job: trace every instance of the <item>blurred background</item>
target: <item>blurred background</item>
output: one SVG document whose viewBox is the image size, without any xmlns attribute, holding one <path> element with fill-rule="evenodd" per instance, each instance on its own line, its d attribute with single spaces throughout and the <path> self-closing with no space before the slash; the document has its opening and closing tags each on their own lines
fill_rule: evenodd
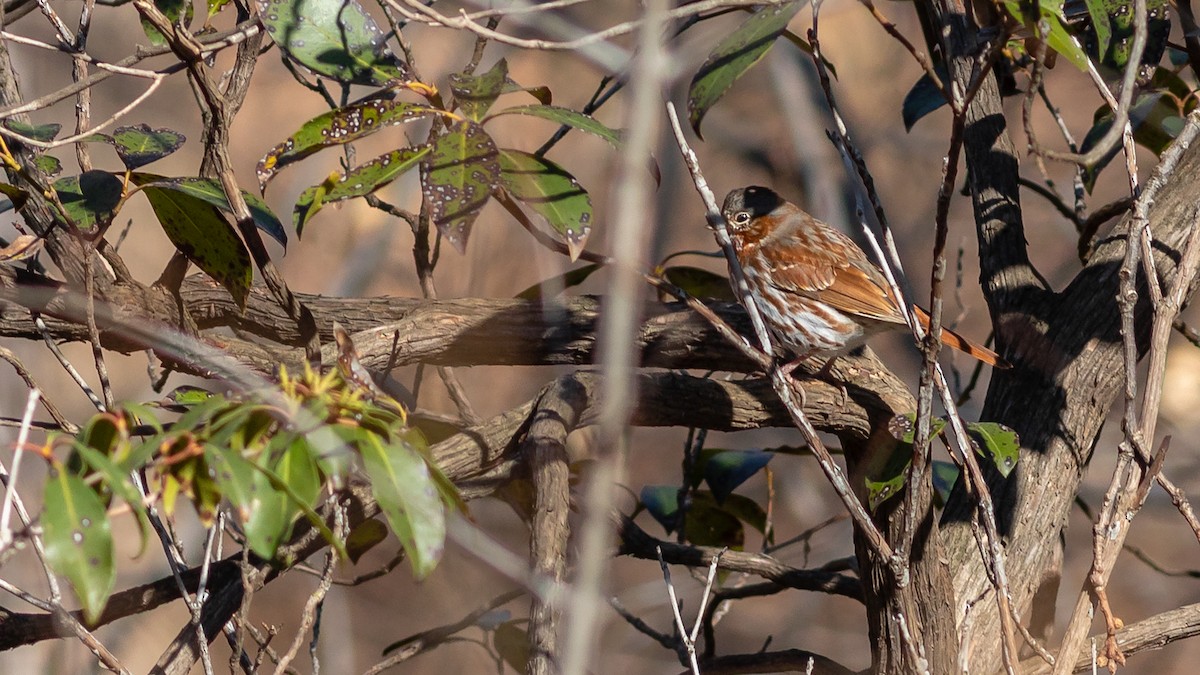
<svg viewBox="0 0 1200 675">
<path fill-rule="evenodd" d="M 949 134 L 949 112 L 937 111 L 904 132 L 900 105 L 922 70 L 856 1 L 827 2 L 821 13 L 822 48 L 837 72 L 834 92 L 852 138 L 865 155 L 897 240 L 915 298 L 927 303 L 935 201 Z M 855 189 L 825 131 L 832 123 L 809 57 L 783 41 L 705 118 L 703 142 L 692 137 L 704 171 L 719 199 L 729 188 L 765 184 L 861 241 Z M 452 544 L 439 569 L 423 583 L 414 583 L 406 567 L 358 587 L 333 586 L 325 602 L 318 653 L 323 673 L 362 673 L 395 640 L 454 621 L 514 586 L 482 561 Z M 407 225 L 357 200 L 324 210 L 285 250 L 267 243 L 293 290 L 335 296 L 419 296 Z M 793 648 L 814 650 L 857 670 L 870 664 L 864 611 L 856 601 L 793 591 L 734 603 L 717 627 L 718 655 Z M 1155 489 L 1128 540 L 1172 575 L 1123 554 L 1109 589 L 1115 610 L 1127 623 L 1200 599 L 1196 577 L 1197 544 L 1168 499 Z M 435 277 L 440 297 L 508 297 L 572 267 L 564 258 L 539 246 L 499 207 L 490 204 L 477 222 L 465 256 L 445 247 Z M 295 83 L 273 49 L 260 58 L 248 99 L 233 128 L 233 159 L 242 187 L 254 190 L 254 164 L 284 136 L 327 108 L 319 97 Z M 716 251 L 698 198 L 669 138 L 660 134 L 653 248 L 644 254 L 647 267 L 678 250 Z M 1166 471 L 1190 496 L 1200 491 L 1196 411 L 1200 398 L 1200 351 L 1176 336 L 1168 367 L 1161 433 L 1175 435 Z M 809 458 L 779 455 L 770 463 L 776 478 L 775 528 L 782 541 L 843 513 L 824 477 Z M 569 53 L 530 52 L 492 43 L 483 55 L 482 71 L 504 56 L 517 83 L 550 86 L 555 104 L 580 109 L 606 73 Z M 951 210 L 949 280 L 960 280 L 945 310 L 963 334 L 982 340 L 990 331 L 980 290 L 970 199 L 957 196 Z M 615 152 L 599 139 L 573 132 L 547 155 L 573 173 L 592 196 L 597 212 L 589 249 L 608 253 Z M 178 74 L 121 123 L 170 127 L 190 137 L 184 149 L 150 168 L 166 175 L 195 175 L 200 156 L 198 115 L 186 79 Z M 1057 290 L 1079 270 L 1074 227 L 1041 197 L 1023 193 L 1026 231 L 1034 263 Z M 189 619 L 181 603 L 97 629 L 96 635 L 134 672 L 145 672 Z M 686 429 L 634 431 L 622 509 L 629 513 L 643 484 L 678 484 Z M 457 370 L 479 415 L 492 416 L 528 399 L 564 369 L 477 367 Z M 674 656 L 606 609 L 603 615 L 602 650 L 591 672 L 662 673 L 682 671 Z M 615 558 L 608 591 L 658 631 L 671 632 L 671 612 L 657 562 Z M 285 651 L 316 578 L 295 570 L 254 596 L 254 624 L 278 628 L 273 648 Z M 469 59 L 474 39 L 458 31 L 411 24 L 405 31 L 424 79 L 440 86 Z M 157 277 L 172 249 L 143 200 L 134 200 L 121 214 L 133 221 L 120 251 L 138 279 L 148 283 Z M 62 640 L 0 653 L 0 673 L 81 673 L 96 670 L 95 660 L 77 641 Z M 444 645 L 393 670 L 412 673 L 493 672 L 498 667 L 483 629 L 463 632 L 469 640 Z M 743 19 L 737 13 L 693 27 L 669 47 L 677 77 L 669 93 L 682 109 L 687 82 L 717 42 Z M 40 343 L 4 339 L 72 420 L 90 416 L 91 405 Z M 133 6 L 97 7 L 89 50 L 99 59 L 118 60 L 146 42 Z M 1101 100 L 1083 75 L 1063 61 L 1048 74 L 1048 90 L 1077 138 L 1083 137 Z M 9 43 L 25 97 L 31 99 L 70 83 L 69 57 Z M 285 222 L 298 194 L 339 166 L 335 150 L 286 169 L 269 187 L 265 199 Z M 843 518 L 777 554 L 785 563 L 806 568 L 853 554 L 848 522 Z M 1078 511 L 1071 517 L 1059 612 L 1060 629 L 1091 561 L 1090 521 Z M 118 589 L 162 578 L 168 569 L 155 547 L 136 560 L 136 527 L 119 520 Z M 528 530 L 507 505 L 488 498 L 470 504 L 478 525 L 519 556 L 527 555 Z M 569 7 L 556 14 L 595 31 L 640 14 L 634 0 L 602 0 Z M 500 146 L 533 151 L 555 131 L 556 124 L 512 116 L 488 124 Z M 152 400 L 144 355 L 108 355 L 117 399 Z M 1131 660 L 1132 672 L 1191 673 L 1200 655 L 1200 643 L 1185 641 Z M 1082 500 L 1097 507 L 1111 472 L 1120 422 L 1114 416 L 1097 446 Z M 793 429 L 709 435 L 710 448 L 765 448 L 803 443 Z M 915 391 L 917 352 L 905 336 L 884 336 L 871 344 Z M 112 113 L 143 91 L 144 81 L 114 77 L 93 90 L 96 120 Z M 7 366 L 0 369 L 0 416 L 20 417 L 27 392 Z M 3 578 L 40 593 L 45 583 L 27 551 L 5 563 Z M 359 148 L 359 157 L 421 137 L 425 129 L 413 125 L 378 134 Z M 381 197 L 416 211 L 420 196 L 414 171 L 382 192 Z M 1125 194 L 1124 178 L 1116 168 L 1103 174 L 1088 204 L 1093 208 Z M 348 579 L 384 564 L 398 547 L 391 540 L 336 575 Z M 919 27 L 909 2 L 880 5 L 901 30 L 919 43 Z M 192 562 L 202 555 L 202 529 L 186 508 L 177 518 Z M 455 409 L 436 377 L 421 389 L 420 407 L 451 413 Z M 674 577 L 689 618 L 698 604 L 701 584 L 678 567 Z M 35 12 L 6 29 L 52 42 L 46 20 Z M 34 122 L 73 125 L 72 98 L 34 115 Z M 624 94 L 619 94 L 595 115 L 614 129 L 624 124 Z M 1051 118 L 1039 107 L 1033 122 L 1043 143 L 1063 147 Z M 1005 102 L 1016 147 L 1025 148 L 1018 96 Z M 63 346 L 88 380 L 95 382 L 86 345 Z M 488 618 L 495 621 L 527 616 L 528 599 L 518 598 Z M 570 293 L 604 293 L 610 278 L 603 269 Z M 96 168 L 121 168 L 108 146 L 92 145 Z M 766 504 L 767 486 L 761 473 L 739 491 Z M 15 429 L 0 428 L 0 458 L 10 463 Z M 679 261 L 725 274 L 721 260 L 691 256 Z M 591 437 L 585 430 L 572 436 L 573 453 L 586 458 Z M 212 658 L 219 673 L 227 668 L 228 646 L 217 639 Z M 1070 189 L 1070 167 L 1048 166 L 1059 187 Z M 69 23 L 76 22 L 81 2 L 55 3 Z M 975 420 L 985 387 L 982 383 L 962 414 Z M 0 607 L 13 612 L 32 611 L 12 596 L 1 596 Z M 811 11 L 803 10 L 790 27 L 800 35 L 810 26 Z M 0 216 L 0 236 L 14 236 L 10 213 Z M 38 461 L 24 465 L 29 485 L 38 485 Z M 665 536 L 660 526 L 644 515 L 638 523 L 656 536 Z M 75 154 L 65 149 L 56 153 L 72 174 Z M 1157 160 L 1145 151 L 1139 158 L 1144 176 Z M 758 550 L 762 538 L 751 529 L 745 547 Z M 438 2 L 437 10 L 453 16 L 460 5 Z M 393 374 L 411 385 L 413 368 Z M 293 666 L 302 673 L 312 666 L 302 657 Z M 526 103 L 511 94 L 497 105 Z M 732 575 L 724 585 L 754 582 Z M 22 493 L 33 509 L 40 496 Z M 1024 175 L 1039 176 L 1029 159 Z M 629 35 L 614 42 L 632 47 Z"/>
</svg>

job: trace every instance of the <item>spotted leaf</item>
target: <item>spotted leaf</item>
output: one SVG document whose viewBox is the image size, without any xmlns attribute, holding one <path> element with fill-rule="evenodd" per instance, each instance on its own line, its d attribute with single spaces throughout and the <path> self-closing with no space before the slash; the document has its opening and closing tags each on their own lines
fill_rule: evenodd
<svg viewBox="0 0 1200 675">
<path fill-rule="evenodd" d="M 126 168 L 133 170 L 169 155 L 179 149 L 186 140 L 183 135 L 170 129 L 153 129 L 144 123 L 140 125 L 120 127 L 113 132 L 112 136 L 106 138 L 113 146 Z"/>
<path fill-rule="evenodd" d="M 244 307 L 252 279 L 252 269 L 250 257 L 243 243 L 218 208 L 197 197 L 180 190 L 169 182 L 145 186 L 143 190 L 167 236 L 179 251 L 206 273 L 225 287 L 240 307 Z"/>
<path fill-rule="evenodd" d="M 55 572 L 64 576 L 70 581 L 81 603 L 86 621 L 92 623 L 98 618 L 115 583 L 114 546 L 110 523 L 103 504 L 97 494 L 78 476 L 72 473 L 62 464 L 55 462 L 45 485 L 43 498 L 44 508 L 40 522 L 43 529 L 47 562 Z"/>
<path fill-rule="evenodd" d="M 139 185 L 153 184 L 187 194 L 203 201 L 227 213 L 233 212 L 220 182 L 214 179 L 194 177 L 174 178 L 168 179 L 151 174 L 133 173 L 130 180 Z M 281 222 L 266 203 L 259 197 L 242 189 L 241 194 L 247 205 L 257 228 L 270 236 L 286 248 L 287 244 L 287 236 Z"/>
<path fill-rule="evenodd" d="M 694 131 L 699 135 L 701 121 L 711 107 L 719 101 L 738 78 L 762 59 L 804 4 L 799 2 L 790 2 L 778 6 L 762 8 L 753 14 L 718 44 L 693 78 L 689 86 L 688 103 L 689 120 Z"/>
<path fill-rule="evenodd" d="M 500 150 L 501 177 L 505 190 L 514 197 L 526 204 L 545 219 L 567 244 L 571 260 L 576 260 L 584 248 L 591 229 L 593 215 L 590 197 L 575 178 L 555 163 L 528 153 L 515 150 Z"/>
<path fill-rule="evenodd" d="M 1017 433 L 1007 426 L 993 422 L 977 422 L 967 424 L 967 432 L 971 439 L 971 443 L 976 452 L 985 457 L 990 458 L 1002 476 L 1007 477 L 1015 467 L 1019 458 L 1020 443 Z"/>
<path fill-rule="evenodd" d="M 424 118 L 437 113 L 434 109 L 401 101 L 374 100 L 329 111 L 306 122 L 300 129 L 270 151 L 258 162 L 256 170 L 261 189 L 265 191 L 266 185 L 283 167 L 306 157 L 322 149 L 351 142 L 374 133 L 384 128 Z"/>
<path fill-rule="evenodd" d="M 449 76 L 450 89 L 454 94 L 458 106 L 465 116 L 475 121 L 481 120 L 505 88 L 508 68 L 505 60 L 501 59 L 488 71 L 480 75 L 468 75 L 464 73 L 456 73 Z"/>
<path fill-rule="evenodd" d="M 406 63 L 394 55 L 386 45 L 386 36 L 357 0 L 256 0 L 259 15 L 266 30 L 286 56 L 316 73 L 347 84 L 383 85 L 393 81 L 408 79 L 409 71 Z"/>
<path fill-rule="evenodd" d="M 421 162 L 421 182 L 424 199 L 442 236 L 460 252 L 464 252 L 472 224 L 500 181 L 500 171 L 497 148 L 489 135 L 478 124 L 465 121 L 451 127 L 449 131 L 433 141 L 432 150 Z"/>
<path fill-rule="evenodd" d="M 387 185 L 412 168 L 431 151 L 430 145 L 422 145 L 395 150 L 376 158 L 345 173 L 332 177 L 318 185 L 306 189 L 300 196 L 293 210 L 293 223 L 299 236 L 307 223 L 326 204 L 367 195 Z"/>
</svg>

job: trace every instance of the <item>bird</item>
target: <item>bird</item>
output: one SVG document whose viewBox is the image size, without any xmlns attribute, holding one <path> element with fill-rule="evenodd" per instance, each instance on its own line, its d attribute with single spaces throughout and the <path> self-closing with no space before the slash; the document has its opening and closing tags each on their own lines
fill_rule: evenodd
<svg viewBox="0 0 1200 675">
<path fill-rule="evenodd" d="M 751 186 L 732 190 L 725 199 L 722 210 L 739 264 L 762 318 L 778 341 L 797 358 L 783 366 L 786 374 L 812 356 L 830 357 L 821 372 L 826 374 L 835 359 L 863 345 L 873 335 L 887 331 L 908 329 L 900 304 L 882 272 L 849 237 L 818 220 L 767 187 Z M 943 327 L 940 338 L 942 343 L 996 368 L 1011 368 L 997 353 Z M 929 313 L 917 306 L 912 306 L 918 321 L 928 331 Z"/>
</svg>

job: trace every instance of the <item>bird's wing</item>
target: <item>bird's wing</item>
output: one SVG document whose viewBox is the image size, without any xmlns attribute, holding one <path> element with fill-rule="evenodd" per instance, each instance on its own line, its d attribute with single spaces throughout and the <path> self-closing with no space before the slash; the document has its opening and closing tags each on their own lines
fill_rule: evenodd
<svg viewBox="0 0 1200 675">
<path fill-rule="evenodd" d="M 823 228 L 819 230 L 806 229 L 798 233 L 781 246 L 764 246 L 762 251 L 774 268 L 772 283 L 781 290 L 819 300 L 844 313 L 882 321 L 902 323 L 903 318 L 882 274 L 850 239 L 836 230 Z"/>
</svg>

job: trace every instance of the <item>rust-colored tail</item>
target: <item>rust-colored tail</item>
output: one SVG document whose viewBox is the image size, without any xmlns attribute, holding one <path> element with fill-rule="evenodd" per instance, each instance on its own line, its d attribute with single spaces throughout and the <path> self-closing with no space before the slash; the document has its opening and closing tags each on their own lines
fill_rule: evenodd
<svg viewBox="0 0 1200 675">
<path fill-rule="evenodd" d="M 961 335 L 943 326 L 941 336 L 941 340 L 944 345 L 959 350 L 972 357 L 996 368 L 1003 369 L 1012 368 L 1010 364 L 993 351 L 968 339 Z M 924 329 L 928 330 L 930 325 L 930 318 L 927 312 L 918 306 L 914 306 L 915 315 Z"/>
</svg>

